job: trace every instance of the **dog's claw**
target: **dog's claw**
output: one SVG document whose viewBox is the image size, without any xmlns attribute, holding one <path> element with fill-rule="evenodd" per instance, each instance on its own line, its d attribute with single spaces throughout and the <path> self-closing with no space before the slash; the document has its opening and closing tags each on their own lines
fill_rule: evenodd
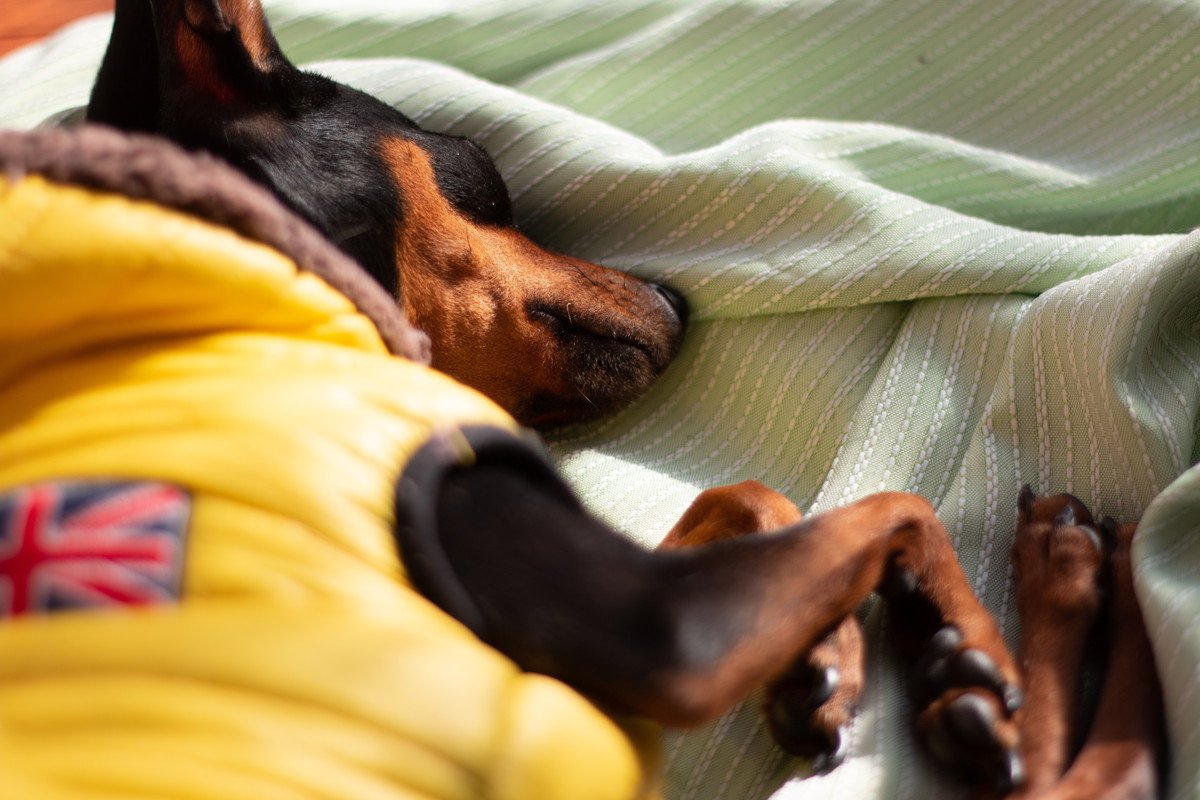
<svg viewBox="0 0 1200 800">
<path fill-rule="evenodd" d="M 1030 485 L 1027 483 L 1021 487 L 1018 497 L 1018 509 L 1022 516 L 1027 519 L 1032 517 L 1034 509 L 1035 496 Z"/>
<path fill-rule="evenodd" d="M 1020 787 L 1025 783 L 1025 774 L 1024 763 L 1019 753 L 1015 750 L 1010 750 L 998 776 L 997 789 L 1002 795 L 1006 795 Z"/>
<path fill-rule="evenodd" d="M 1005 684 L 1001 694 L 1001 698 L 1006 712 L 1010 716 L 1019 711 L 1024 704 L 1024 693 L 1019 686 L 1012 684 Z"/>
<path fill-rule="evenodd" d="M 1103 553 L 1106 549 L 1100 534 L 1091 526 L 1087 525 L 1078 525 L 1077 527 L 1087 536 L 1097 552 Z"/>
<path fill-rule="evenodd" d="M 849 748 L 848 742 L 849 738 L 846 726 L 841 726 L 833 731 L 833 736 L 828 748 L 811 759 L 810 768 L 814 774 L 826 774 L 841 765 L 844 761 Z"/>
</svg>

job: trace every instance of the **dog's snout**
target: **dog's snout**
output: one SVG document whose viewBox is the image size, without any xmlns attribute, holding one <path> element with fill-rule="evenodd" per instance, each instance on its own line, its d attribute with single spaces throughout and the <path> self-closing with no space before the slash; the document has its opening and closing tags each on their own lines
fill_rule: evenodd
<svg viewBox="0 0 1200 800">
<path fill-rule="evenodd" d="M 666 286 L 658 284 L 651 284 L 656 293 L 667 305 L 679 320 L 681 329 L 685 326 L 688 318 L 689 311 L 686 299 L 679 292 Z"/>
</svg>

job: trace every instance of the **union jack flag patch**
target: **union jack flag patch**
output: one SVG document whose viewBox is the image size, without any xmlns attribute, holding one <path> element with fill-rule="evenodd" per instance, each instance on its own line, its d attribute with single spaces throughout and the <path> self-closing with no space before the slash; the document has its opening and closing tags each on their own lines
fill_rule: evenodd
<svg viewBox="0 0 1200 800">
<path fill-rule="evenodd" d="M 161 482 L 48 482 L 0 492 L 0 617 L 83 608 L 161 604 L 177 601 L 180 595 L 184 550 L 190 498 L 182 489 Z"/>
</svg>

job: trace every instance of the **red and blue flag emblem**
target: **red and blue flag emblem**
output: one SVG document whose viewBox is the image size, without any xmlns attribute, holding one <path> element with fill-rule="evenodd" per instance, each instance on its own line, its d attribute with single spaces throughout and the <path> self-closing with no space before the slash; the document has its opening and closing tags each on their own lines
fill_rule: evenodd
<svg viewBox="0 0 1200 800">
<path fill-rule="evenodd" d="M 49 482 L 0 492 L 0 617 L 69 609 L 159 604 L 177 601 L 180 594 L 185 540 L 190 498 L 182 489 L 160 482 Z"/>
</svg>

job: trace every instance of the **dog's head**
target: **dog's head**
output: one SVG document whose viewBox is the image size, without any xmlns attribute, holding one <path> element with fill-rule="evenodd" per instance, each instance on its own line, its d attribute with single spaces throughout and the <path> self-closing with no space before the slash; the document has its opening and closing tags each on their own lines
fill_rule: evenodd
<svg viewBox="0 0 1200 800">
<path fill-rule="evenodd" d="M 680 346 L 686 306 L 678 293 L 619 272 L 541 248 L 517 230 L 507 189 L 489 155 L 468 139 L 426 131 L 392 107 L 364 93 L 293 66 L 282 54 L 256 0 L 118 0 L 114 33 L 88 109 L 89 119 L 126 129 L 160 133 L 190 148 L 212 151 L 264 185 L 364 267 L 397 298 L 411 321 L 430 335 L 434 366 L 487 394 L 525 424 L 543 424 L 594 417 L 635 399 L 665 368 Z"/>
</svg>

